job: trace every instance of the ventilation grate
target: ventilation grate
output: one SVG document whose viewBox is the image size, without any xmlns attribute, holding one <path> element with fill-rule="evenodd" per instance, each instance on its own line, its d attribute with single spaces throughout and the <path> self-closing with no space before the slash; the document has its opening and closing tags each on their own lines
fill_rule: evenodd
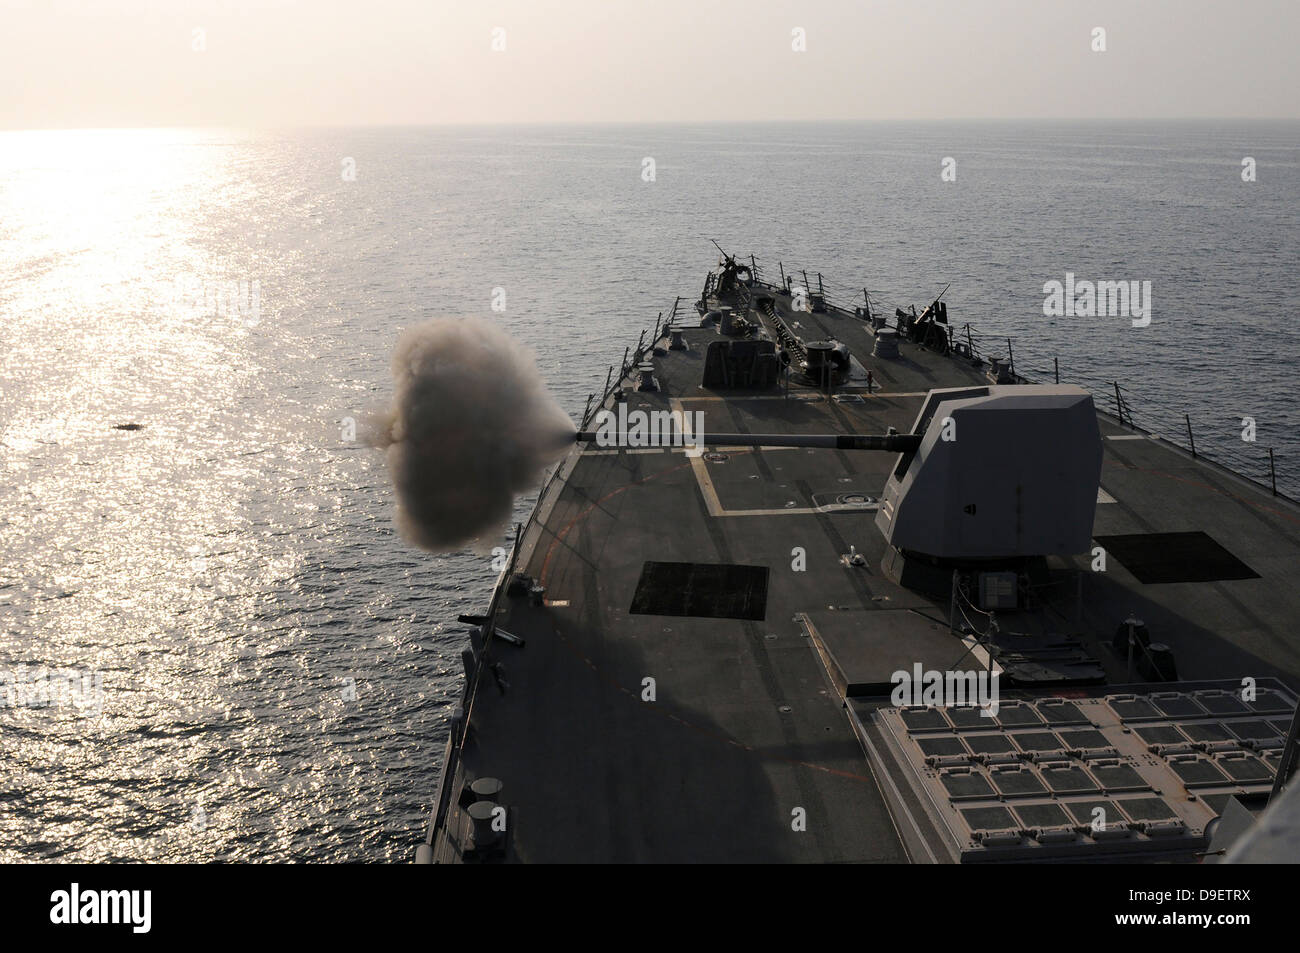
<svg viewBox="0 0 1300 953">
<path fill-rule="evenodd" d="M 756 566 L 659 562 L 647 561 L 644 565 L 630 609 L 631 614 L 642 614 L 736 619 L 758 621 L 765 620 L 769 568 Z"/>
</svg>

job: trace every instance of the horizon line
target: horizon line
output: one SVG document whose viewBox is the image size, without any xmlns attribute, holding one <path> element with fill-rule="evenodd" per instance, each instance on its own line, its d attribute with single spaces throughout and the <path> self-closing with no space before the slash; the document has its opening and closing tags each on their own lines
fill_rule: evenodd
<svg viewBox="0 0 1300 953">
<path fill-rule="evenodd" d="M 1300 115 L 1294 116 L 1113 116 L 1105 117 L 1027 116 L 950 117 L 934 118 L 867 118 L 863 117 L 810 119 L 804 118 L 754 119 L 559 120 L 463 121 L 409 121 L 330 123 L 253 123 L 241 125 L 228 123 L 112 125 L 0 126 L 0 133 L 33 132 L 148 131 L 177 130 L 229 130 L 262 131 L 350 129 L 489 128 L 690 126 L 706 126 L 902 124 L 1028 123 L 1194 123 L 1217 122 L 1300 123 Z"/>
</svg>

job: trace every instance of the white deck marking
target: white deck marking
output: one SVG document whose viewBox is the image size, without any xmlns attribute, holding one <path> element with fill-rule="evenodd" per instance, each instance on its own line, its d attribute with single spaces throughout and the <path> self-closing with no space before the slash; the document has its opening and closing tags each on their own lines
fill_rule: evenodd
<svg viewBox="0 0 1300 953">
<path fill-rule="evenodd" d="M 848 504 L 834 504 L 818 507 L 802 507 L 792 506 L 787 508 L 771 509 L 727 510 L 721 503 L 710 476 L 703 455 L 690 458 L 692 468 L 710 516 L 715 517 L 801 515 L 846 511 L 873 512 L 878 508 L 877 504 L 856 505 Z M 776 450 L 803 449 L 808 448 L 760 448 L 744 447 L 746 451 L 761 450 L 768 452 Z M 676 411 L 682 411 L 681 400 L 673 399 L 670 404 Z M 705 444 L 710 445 L 706 433 Z"/>
<path fill-rule="evenodd" d="M 675 454 L 685 453 L 691 448 L 674 447 L 642 448 L 635 449 L 621 448 L 589 449 L 582 451 L 585 455 L 601 455 L 640 454 L 669 452 Z M 730 447 L 726 445 L 709 443 L 706 433 L 705 445 L 710 448 L 707 452 L 711 452 L 715 450 L 736 452 L 756 449 L 748 446 L 738 447 Z M 811 448 L 795 447 L 765 447 L 765 452 L 775 452 L 789 450 L 806 450 Z"/>
<path fill-rule="evenodd" d="M 693 396 L 673 399 L 682 401 L 737 402 L 786 400 L 812 402 L 825 400 L 825 394 L 802 393 L 804 394 L 791 394 L 788 398 L 784 395 L 755 395 L 730 397 L 714 396 Z M 852 394 L 866 399 L 872 397 L 906 398 L 927 396 L 929 392 L 882 392 L 877 390 L 870 394 L 864 389 L 845 389 L 837 393 Z"/>
</svg>

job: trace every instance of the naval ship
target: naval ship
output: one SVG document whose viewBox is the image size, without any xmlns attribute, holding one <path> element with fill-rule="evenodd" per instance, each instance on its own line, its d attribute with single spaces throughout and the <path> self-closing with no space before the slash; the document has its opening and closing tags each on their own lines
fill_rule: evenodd
<svg viewBox="0 0 1300 953">
<path fill-rule="evenodd" d="M 1295 860 L 1295 838 L 1260 834 L 1295 809 L 1296 686 L 1300 681 L 1299 506 L 1276 489 L 1141 427 L 1124 391 L 1034 380 L 1015 370 L 1014 353 L 950 319 L 944 293 L 925 307 L 884 313 L 864 289 L 860 301 L 828 294 L 821 275 L 768 273 L 723 251 L 693 305 L 677 298 L 588 399 L 576 441 L 547 478 L 485 611 L 470 616 L 463 699 L 453 718 L 437 800 L 417 863 L 586 862 L 872 862 L 945 864 L 986 862 Z"/>
</svg>

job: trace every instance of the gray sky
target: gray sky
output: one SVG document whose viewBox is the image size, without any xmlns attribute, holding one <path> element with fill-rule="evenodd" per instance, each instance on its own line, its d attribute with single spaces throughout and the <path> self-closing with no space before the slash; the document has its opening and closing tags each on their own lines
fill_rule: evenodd
<svg viewBox="0 0 1300 953">
<path fill-rule="evenodd" d="M 0 128 L 183 125 L 351 125 L 355 124 L 836 119 L 1298 117 L 1300 4 L 1295 0 L 657 0 L 87 0 L 0 0 Z M 1092 52 L 1094 27 L 1105 28 L 1106 52 Z M 805 31 L 806 52 L 792 50 L 795 28 Z M 492 50 L 495 28 L 504 29 L 504 51 Z"/>
</svg>

